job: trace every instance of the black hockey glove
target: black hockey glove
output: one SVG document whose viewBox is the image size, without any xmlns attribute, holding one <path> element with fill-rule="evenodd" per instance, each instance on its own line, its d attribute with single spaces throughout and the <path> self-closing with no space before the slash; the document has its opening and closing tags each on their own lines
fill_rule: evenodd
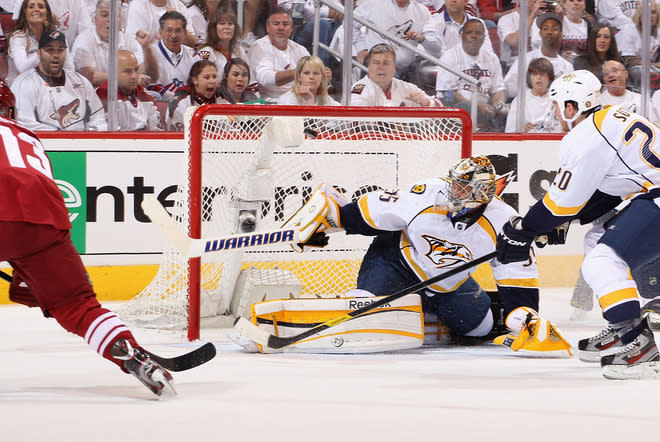
<svg viewBox="0 0 660 442">
<path fill-rule="evenodd" d="M 567 234 L 570 226 L 571 220 L 556 227 L 550 232 L 543 235 L 538 236 L 535 241 L 535 245 L 541 249 L 547 245 L 562 245 L 566 243 Z"/>
<path fill-rule="evenodd" d="M 297 245 L 300 249 L 299 251 L 303 251 L 307 247 L 323 248 L 327 245 L 329 241 L 329 237 L 326 233 L 322 232 L 314 232 L 306 242 L 302 243 L 297 243 Z"/>
<path fill-rule="evenodd" d="M 503 227 L 502 232 L 498 233 L 496 248 L 498 261 L 504 264 L 523 261 L 527 261 L 530 257 L 530 249 L 536 234 L 522 229 L 522 218 L 519 216 L 513 216 Z"/>
</svg>

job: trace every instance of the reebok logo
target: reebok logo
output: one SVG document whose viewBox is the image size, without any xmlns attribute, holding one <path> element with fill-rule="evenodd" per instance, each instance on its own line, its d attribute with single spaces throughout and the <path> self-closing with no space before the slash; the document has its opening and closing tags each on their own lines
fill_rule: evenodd
<svg viewBox="0 0 660 442">
<path fill-rule="evenodd" d="M 368 299 L 363 300 L 359 300 L 355 299 L 356 300 L 349 300 L 349 304 L 348 308 L 351 309 L 357 309 L 365 307 L 372 304 L 377 301 L 368 300 Z M 390 307 L 392 306 L 388 303 L 385 304 L 380 307 Z"/>
</svg>

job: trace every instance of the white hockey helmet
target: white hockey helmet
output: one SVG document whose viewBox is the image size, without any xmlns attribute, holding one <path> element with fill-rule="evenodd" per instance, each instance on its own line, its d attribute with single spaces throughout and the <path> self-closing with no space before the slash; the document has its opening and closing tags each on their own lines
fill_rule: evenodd
<svg viewBox="0 0 660 442">
<path fill-rule="evenodd" d="M 562 117 L 570 126 L 582 113 L 600 106 L 600 91 L 603 85 L 594 74 L 586 70 L 577 70 L 555 79 L 551 85 L 549 91 L 549 97 L 558 104 Z M 575 116 L 568 120 L 564 116 L 565 103 L 569 101 L 577 102 L 578 111 Z"/>
<path fill-rule="evenodd" d="M 449 182 L 448 203 L 450 212 L 448 217 L 453 218 L 459 217 L 476 208 L 491 201 L 494 195 L 496 189 L 495 174 L 495 169 L 490 160 L 484 156 L 478 156 L 463 159 L 450 169 L 448 177 Z"/>
</svg>

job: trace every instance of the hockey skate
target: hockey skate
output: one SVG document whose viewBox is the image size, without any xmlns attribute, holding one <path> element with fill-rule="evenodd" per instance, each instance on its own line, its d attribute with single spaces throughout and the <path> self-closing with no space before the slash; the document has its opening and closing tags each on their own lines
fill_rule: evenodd
<svg viewBox="0 0 660 442">
<path fill-rule="evenodd" d="M 655 297 L 644 305 L 641 310 L 642 317 L 647 317 L 649 326 L 653 330 L 660 330 L 660 297 Z"/>
<path fill-rule="evenodd" d="M 627 379 L 656 379 L 660 370 L 660 355 L 654 340 L 654 335 L 650 328 L 645 326 L 640 335 L 631 342 L 623 347 L 616 353 L 601 358 L 601 366 L 603 370 L 603 376 L 608 379 L 622 380 Z"/>
<path fill-rule="evenodd" d="M 623 345 L 621 342 L 619 337 L 613 327 L 609 323 L 606 328 L 601 331 L 595 336 L 583 339 L 578 342 L 578 350 L 577 354 L 579 359 L 584 362 L 597 362 L 601 361 L 601 357 L 613 354 L 620 350 Z"/>
<path fill-rule="evenodd" d="M 111 355 L 115 358 L 123 361 L 123 368 L 132 374 L 154 393 L 158 396 L 175 396 L 176 392 L 173 386 L 171 374 L 138 348 L 133 348 L 129 342 L 125 339 L 120 339 L 115 343 L 111 349 Z"/>
</svg>

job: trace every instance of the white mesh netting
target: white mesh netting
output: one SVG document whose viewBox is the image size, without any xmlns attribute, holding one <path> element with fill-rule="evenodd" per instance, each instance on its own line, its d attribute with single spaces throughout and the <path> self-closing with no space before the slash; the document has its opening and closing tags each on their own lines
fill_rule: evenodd
<svg viewBox="0 0 660 442">
<path fill-rule="evenodd" d="M 331 183 L 353 200 L 367 192 L 379 189 L 395 189 L 421 178 L 446 175 L 448 168 L 461 157 L 462 120 L 445 116 L 434 118 L 409 118 L 396 115 L 396 107 L 378 112 L 365 109 L 363 115 L 344 118 L 318 115 L 319 108 L 302 108 L 305 117 L 279 117 L 267 143 L 264 129 L 280 107 L 250 106 L 261 108 L 264 116 L 247 116 L 205 115 L 200 133 L 190 133 L 190 124 L 186 123 L 185 144 L 188 149 L 194 137 L 202 137 L 202 212 L 191 216 L 201 216 L 203 237 L 239 232 L 239 216 L 256 214 L 258 231 L 277 228 L 300 207 L 321 182 Z M 227 315 L 236 281 L 242 269 L 253 267 L 263 269 L 286 269 L 293 273 L 303 286 L 302 296 L 337 296 L 354 287 L 359 264 L 372 238 L 335 233 L 331 235 L 329 245 L 322 249 L 296 253 L 288 246 L 270 246 L 261 250 L 229 251 L 205 254 L 202 258 L 200 275 L 189 275 L 187 261 L 173 249 L 164 252 L 159 271 L 151 283 L 125 306 L 120 315 L 125 319 L 156 328 L 186 328 L 188 323 L 188 287 L 192 279 L 199 277 L 201 289 L 201 316 Z M 189 182 L 195 173 L 187 159 L 174 207 L 169 210 L 185 232 L 189 230 Z M 304 138 L 288 132 L 304 128 Z M 300 145 L 285 148 L 288 139 Z"/>
</svg>

